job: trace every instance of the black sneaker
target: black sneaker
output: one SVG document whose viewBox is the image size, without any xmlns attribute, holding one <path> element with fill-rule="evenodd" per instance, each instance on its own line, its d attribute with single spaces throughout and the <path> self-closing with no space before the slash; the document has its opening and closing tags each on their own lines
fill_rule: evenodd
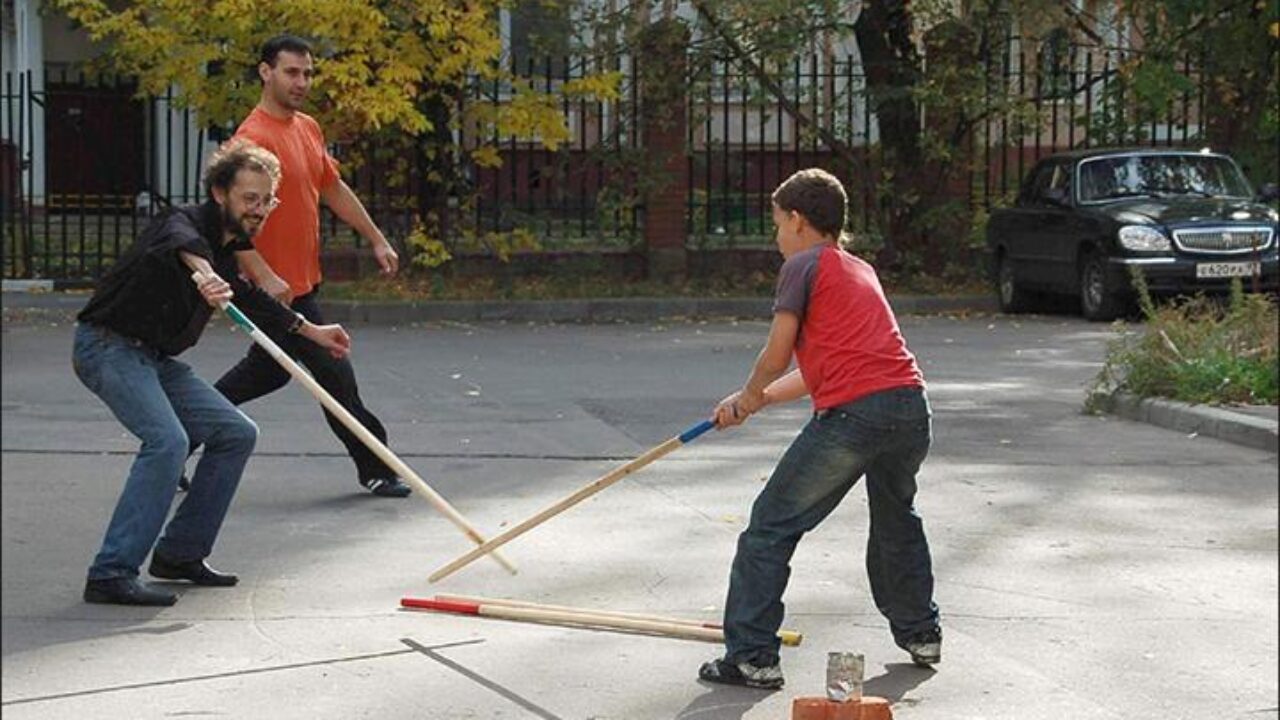
<svg viewBox="0 0 1280 720">
<path fill-rule="evenodd" d="M 783 687 L 784 679 L 779 664 L 764 666 L 758 666 L 748 663 L 731 663 L 722 659 L 717 659 L 705 663 L 700 667 L 699 678 L 708 682 L 749 687 L 759 689 L 776 690 Z"/>
<path fill-rule="evenodd" d="M 411 494 L 411 488 L 396 477 L 389 478 L 365 478 L 359 480 L 360 484 L 376 496 L 402 498 Z"/>
<path fill-rule="evenodd" d="M 903 641 L 896 641 L 899 647 L 907 651 L 910 655 L 913 663 L 922 667 L 927 667 L 939 663 L 941 659 L 941 646 L 942 634 L 939 626 L 928 630 L 919 632 Z"/>
</svg>

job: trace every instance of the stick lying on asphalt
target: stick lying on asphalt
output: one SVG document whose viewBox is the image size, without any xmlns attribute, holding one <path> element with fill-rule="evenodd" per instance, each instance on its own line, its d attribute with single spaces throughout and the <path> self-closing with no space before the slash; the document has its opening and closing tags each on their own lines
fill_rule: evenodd
<svg viewBox="0 0 1280 720">
<path fill-rule="evenodd" d="M 531 529 L 615 483 L 630 474 L 690 442 L 716 426 L 711 420 L 705 420 L 691 427 L 679 435 L 671 438 L 624 465 L 619 467 L 527 519 L 502 532 L 442 567 L 429 576 L 429 582 L 436 582 Z"/>
<path fill-rule="evenodd" d="M 463 531 L 466 536 L 477 544 L 486 543 L 485 539 L 465 518 L 340 404 L 308 373 L 232 303 L 221 303 L 221 309 L 295 379 L 305 387 L 321 404 L 355 435 L 377 456 L 438 510 Z M 504 557 L 495 555 L 494 559 L 511 573 L 516 574 L 516 568 Z M 191 278 L 199 285 L 204 276 L 197 271 Z"/>
<path fill-rule="evenodd" d="M 563 606 L 534 603 L 526 601 L 445 594 L 437 594 L 433 600 L 457 603 L 470 603 L 482 606 L 499 606 L 571 613 L 583 616 L 662 622 L 685 626 L 717 630 L 723 631 L 722 625 L 703 621 L 668 618 L 644 614 L 597 610 L 586 610 Z M 803 639 L 803 635 L 797 631 L 782 629 L 777 634 L 783 645 L 799 646 Z M 420 600 L 406 597 L 401 604 L 414 603 L 405 607 L 416 607 Z"/>
<path fill-rule="evenodd" d="M 447 600 L 438 596 L 434 599 L 402 597 L 401 604 L 403 608 L 430 610 L 511 620 L 590 628 L 603 628 L 655 634 L 670 637 L 722 643 L 724 639 L 723 630 L 718 627 L 709 627 L 699 622 L 646 616 L 634 616 L 623 613 L 614 613 L 553 606 L 544 606 L 516 601 L 480 602 L 472 600 Z M 798 633 L 786 631 L 787 635 L 779 634 L 786 645 L 798 645 L 803 637 Z"/>
</svg>

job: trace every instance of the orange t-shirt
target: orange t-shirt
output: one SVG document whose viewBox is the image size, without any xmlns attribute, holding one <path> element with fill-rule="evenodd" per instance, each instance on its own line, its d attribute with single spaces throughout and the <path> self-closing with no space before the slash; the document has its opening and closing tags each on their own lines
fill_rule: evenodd
<svg viewBox="0 0 1280 720">
<path fill-rule="evenodd" d="M 328 153 L 320 127 L 312 117 L 298 111 L 287 119 L 277 118 L 257 106 L 239 126 L 236 135 L 250 140 L 275 154 L 281 163 L 282 176 L 277 192 L 279 204 L 268 217 L 253 241 L 255 248 L 274 271 L 289 284 L 294 295 L 299 296 L 309 293 L 322 280 L 319 257 L 319 193 L 340 178 L 337 162 Z"/>
</svg>

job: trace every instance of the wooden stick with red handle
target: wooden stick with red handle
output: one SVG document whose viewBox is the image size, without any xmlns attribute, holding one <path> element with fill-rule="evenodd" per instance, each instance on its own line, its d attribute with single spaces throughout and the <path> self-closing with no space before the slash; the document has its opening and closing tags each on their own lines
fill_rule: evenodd
<svg viewBox="0 0 1280 720">
<path fill-rule="evenodd" d="M 439 594 L 433 599 L 437 601 L 474 604 L 484 606 L 495 606 L 525 608 L 571 613 L 587 617 L 619 618 L 659 622 L 717 630 L 723 630 L 722 625 L 705 621 L 670 618 L 645 614 L 598 610 L 587 610 L 557 605 L 535 603 L 527 601 L 444 594 Z M 783 629 L 776 633 L 784 646 L 799 646 L 804 636 L 798 631 Z M 413 602 L 420 602 L 416 599 L 407 598 Z"/>
<path fill-rule="evenodd" d="M 624 630 L 661 635 L 671 637 L 723 643 L 723 630 L 706 628 L 664 620 L 650 620 L 604 615 L 572 610 L 557 610 L 418 598 L 402 598 L 401 606 L 406 608 L 431 610 L 504 619 L 548 624 Z"/>
</svg>

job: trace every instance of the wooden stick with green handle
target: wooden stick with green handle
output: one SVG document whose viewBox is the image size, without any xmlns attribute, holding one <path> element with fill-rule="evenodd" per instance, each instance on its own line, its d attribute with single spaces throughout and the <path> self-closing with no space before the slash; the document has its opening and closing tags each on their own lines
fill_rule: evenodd
<svg viewBox="0 0 1280 720">
<path fill-rule="evenodd" d="M 312 376 L 287 354 L 232 303 L 219 303 L 222 310 L 296 380 L 300 383 L 335 417 L 354 434 L 380 459 L 393 470 L 477 545 L 483 545 L 487 540 L 454 508 L 330 395 Z M 505 558 L 494 554 L 495 560 L 511 573 L 516 574 L 516 568 Z M 191 276 L 198 286 L 202 282 L 203 274 L 198 270 Z"/>
</svg>

